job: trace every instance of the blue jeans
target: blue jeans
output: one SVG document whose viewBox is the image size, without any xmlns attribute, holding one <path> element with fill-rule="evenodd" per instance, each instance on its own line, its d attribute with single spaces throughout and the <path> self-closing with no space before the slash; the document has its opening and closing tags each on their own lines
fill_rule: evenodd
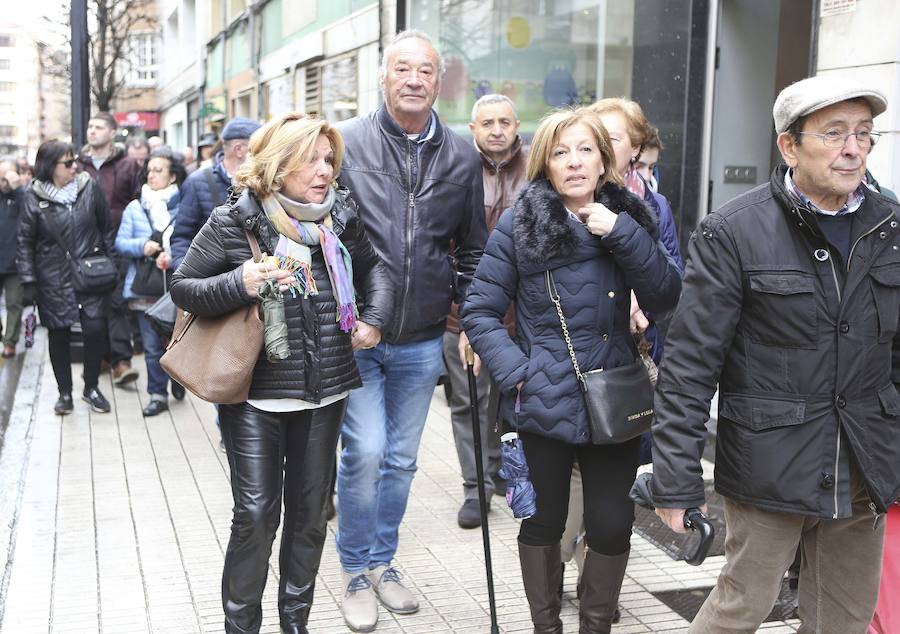
<svg viewBox="0 0 900 634">
<path fill-rule="evenodd" d="M 148 381 L 148 394 L 167 395 L 170 377 L 162 368 L 159 361 L 164 351 L 162 339 L 159 334 L 155 331 L 146 318 L 144 311 L 135 311 L 143 342 Z"/>
<path fill-rule="evenodd" d="M 433 391 L 442 371 L 442 336 L 426 341 L 399 345 L 382 343 L 375 348 L 356 352 L 355 356 L 364 387 L 351 392 L 342 430 L 342 448 L 337 479 L 338 515 L 337 551 L 344 571 L 355 573 L 390 564 L 398 548 L 398 529 L 405 512 L 412 479 L 417 469 L 416 458 Z"/>
</svg>

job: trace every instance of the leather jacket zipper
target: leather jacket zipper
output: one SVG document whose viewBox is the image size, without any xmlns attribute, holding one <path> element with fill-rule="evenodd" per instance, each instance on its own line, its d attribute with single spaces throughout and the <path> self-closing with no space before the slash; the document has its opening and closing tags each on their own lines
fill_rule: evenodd
<svg viewBox="0 0 900 634">
<path fill-rule="evenodd" d="M 411 141 L 407 139 L 408 150 L 407 171 L 407 181 L 411 187 L 408 193 L 408 201 L 406 219 L 406 254 L 403 298 L 401 304 L 400 320 L 397 332 L 398 337 L 402 332 L 405 322 L 407 302 L 410 288 L 412 272 L 412 257 L 413 223 L 415 208 L 415 191 L 417 191 L 421 173 L 421 164 L 417 170 L 415 185 L 412 181 L 412 174 L 411 170 L 412 152 L 417 150 Z"/>
</svg>

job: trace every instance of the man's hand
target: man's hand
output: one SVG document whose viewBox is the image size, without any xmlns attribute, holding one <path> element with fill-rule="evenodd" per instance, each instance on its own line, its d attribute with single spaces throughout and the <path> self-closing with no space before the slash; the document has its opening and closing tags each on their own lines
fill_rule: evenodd
<svg viewBox="0 0 900 634">
<path fill-rule="evenodd" d="M 686 533 L 690 530 L 684 524 L 684 517 L 686 509 L 657 508 L 655 511 L 656 515 L 674 532 L 682 534 Z M 705 504 L 700 507 L 701 512 L 705 515 L 709 509 Z"/>
<path fill-rule="evenodd" d="M 353 351 L 373 348 L 379 344 L 381 339 L 381 332 L 379 328 L 370 325 L 358 320 L 357 325 L 352 334 L 351 339 L 352 347 Z"/>
<path fill-rule="evenodd" d="M 631 293 L 631 305 L 630 328 L 631 334 L 643 334 L 649 326 L 649 322 L 639 305 L 636 297 L 633 291 Z"/>
<path fill-rule="evenodd" d="M 459 357 L 464 370 L 467 366 L 465 354 L 466 346 L 470 343 L 467 336 L 464 331 L 460 331 L 458 349 Z M 480 357 L 475 353 L 473 367 L 475 376 L 479 376 L 481 365 Z"/>
</svg>

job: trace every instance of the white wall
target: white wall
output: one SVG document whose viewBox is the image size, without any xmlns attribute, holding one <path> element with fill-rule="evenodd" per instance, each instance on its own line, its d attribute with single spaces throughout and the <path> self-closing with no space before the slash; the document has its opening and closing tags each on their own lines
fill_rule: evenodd
<svg viewBox="0 0 900 634">
<path fill-rule="evenodd" d="M 818 45 L 817 73 L 836 77 L 851 76 L 854 80 L 872 85 L 886 94 L 888 101 L 888 110 L 875 119 L 875 130 L 887 132 L 868 158 L 868 167 L 881 184 L 893 190 L 900 188 L 900 109 L 900 3 L 895 0 L 858 0 L 854 12 L 821 18 Z"/>
</svg>

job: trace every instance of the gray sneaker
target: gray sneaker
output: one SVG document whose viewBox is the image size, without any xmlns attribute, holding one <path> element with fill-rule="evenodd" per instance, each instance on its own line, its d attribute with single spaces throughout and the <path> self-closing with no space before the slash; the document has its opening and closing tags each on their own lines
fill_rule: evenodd
<svg viewBox="0 0 900 634">
<path fill-rule="evenodd" d="M 343 570 L 343 584 L 346 589 L 341 604 L 341 609 L 346 624 L 353 632 L 374 632 L 378 619 L 378 603 L 369 577 L 364 573 L 349 573 Z"/>
<path fill-rule="evenodd" d="M 419 602 L 409 589 L 400 583 L 401 576 L 395 567 L 382 565 L 369 572 L 370 577 L 379 600 L 389 611 L 399 614 L 410 614 L 419 611 Z"/>
</svg>

